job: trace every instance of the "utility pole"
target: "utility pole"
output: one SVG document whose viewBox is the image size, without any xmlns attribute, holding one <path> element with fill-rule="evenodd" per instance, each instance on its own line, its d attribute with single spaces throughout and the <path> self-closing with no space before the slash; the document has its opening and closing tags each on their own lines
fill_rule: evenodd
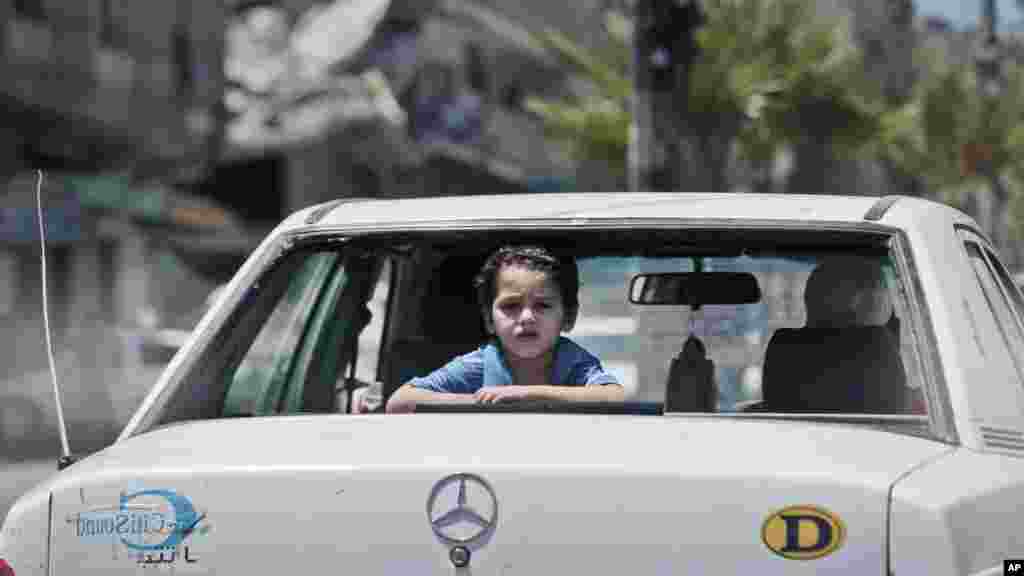
<svg viewBox="0 0 1024 576">
<path fill-rule="evenodd" d="M 634 49 L 633 68 L 634 88 L 629 156 L 630 187 L 631 191 L 676 191 L 681 185 L 680 152 L 682 133 L 681 126 L 686 120 L 690 70 L 698 54 L 695 32 L 704 20 L 697 0 L 636 0 L 634 8 Z"/>
</svg>

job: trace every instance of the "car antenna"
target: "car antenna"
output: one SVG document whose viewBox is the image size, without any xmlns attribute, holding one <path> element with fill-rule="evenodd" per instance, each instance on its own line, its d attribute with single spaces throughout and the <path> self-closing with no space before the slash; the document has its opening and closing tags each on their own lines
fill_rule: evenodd
<svg viewBox="0 0 1024 576">
<path fill-rule="evenodd" d="M 45 339 L 47 355 L 56 404 L 59 431 L 62 448 L 62 452 L 57 464 L 58 470 L 62 470 L 74 462 L 70 452 L 67 430 L 63 412 L 62 403 L 53 352 L 48 311 L 47 268 L 46 259 L 45 230 L 42 203 L 42 187 L 44 178 L 42 170 L 37 170 L 38 177 L 37 184 L 37 210 L 41 245 L 42 301 Z"/>
</svg>

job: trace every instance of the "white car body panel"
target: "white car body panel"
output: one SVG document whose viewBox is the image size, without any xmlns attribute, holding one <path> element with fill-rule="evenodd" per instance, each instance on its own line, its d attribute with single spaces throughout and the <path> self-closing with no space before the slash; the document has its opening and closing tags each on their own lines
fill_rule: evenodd
<svg viewBox="0 0 1024 576">
<path fill-rule="evenodd" d="M 54 491 L 54 546 L 62 552 L 54 560 L 58 572 L 87 567 L 112 574 L 137 570 L 137 559 L 110 535 L 80 538 L 70 517 L 117 503 L 119 493 L 145 489 L 170 489 L 187 496 L 213 529 L 179 544 L 174 568 L 222 573 L 270 573 L 293 570 L 298 550 L 308 573 L 445 573 L 451 570 L 447 547 L 434 537 L 425 511 L 431 488 L 446 475 L 471 469 L 492 484 L 500 512 L 492 537 L 473 554 L 473 570 L 479 573 L 709 573 L 810 574 L 837 572 L 868 574 L 884 572 L 887 497 L 890 487 L 906 471 L 951 449 L 939 442 L 849 426 L 777 421 L 720 420 L 698 417 L 649 418 L 581 415 L 560 420 L 543 415 L 460 415 L 375 417 L 316 416 L 178 424 L 128 439 L 70 468 L 42 491 Z M 792 505 L 816 505 L 831 511 L 845 525 L 846 537 L 837 551 L 814 562 L 795 562 L 775 555 L 761 540 L 762 524 L 771 513 Z M 456 451 L 441 438 L 463 437 Z M 195 564 L 184 565 L 185 545 Z M 467 429 L 486 433 L 465 435 Z"/>
<path fill-rule="evenodd" d="M 987 442 L 980 428 L 984 426 L 1024 434 L 1024 390 L 999 335 L 960 238 L 953 230 L 956 225 L 979 229 L 973 220 L 945 206 L 914 199 L 901 199 L 892 206 L 881 222 L 906 231 L 933 331 L 959 440 L 964 446 L 977 450 L 1024 455 L 1024 444 L 1017 450 L 1004 450 Z M 985 239 L 974 235 L 973 240 L 990 247 Z M 985 374 L 984 382 L 979 381 L 978 374 Z"/>
<path fill-rule="evenodd" d="M 473 471 L 492 485 L 501 512 L 493 536 L 473 552 L 472 574 L 607 573 L 808 574 L 827 573 L 862 574 L 998 574 L 1002 559 L 1024 556 L 1024 540 L 1016 511 L 1024 507 L 1024 393 L 1007 352 L 999 352 L 997 330 L 953 225 L 978 226 L 952 208 L 913 198 L 900 198 L 876 221 L 864 221 L 878 198 L 741 194 L 547 194 L 355 202 L 312 207 L 289 216 L 261 243 L 179 351 L 114 446 L 75 464 L 28 493 L 12 508 L 0 533 L 0 558 L 11 562 L 17 575 L 94 572 L 269 573 L 302 569 L 313 573 L 454 573 L 448 547 L 432 533 L 426 507 L 432 486 L 449 474 Z M 529 415 L 299 416 L 186 423 L 149 431 L 151 411 L 242 297 L 244 291 L 293 234 L 523 224 L 574 227 L 642 223 L 886 230 L 903 234 L 917 275 L 915 292 L 928 317 L 918 329 L 930 331 L 936 346 L 936 383 L 948 400 L 951 424 L 946 443 L 867 427 L 765 418 L 576 416 Z M 143 566 L 116 537 L 80 538 L 75 514 L 116 506 L 121 495 L 144 489 L 170 489 L 186 496 L 203 515 L 205 530 L 177 543 L 168 566 Z M 761 542 L 762 523 L 774 512 L 793 505 L 816 505 L 835 513 L 848 532 L 835 552 L 811 562 L 782 559 Z M 1020 449 L 1001 447 L 989 430 L 1008 437 L 1021 433 Z M 458 448 L 440 439 L 459 437 Z"/>
<path fill-rule="evenodd" d="M 960 449 L 914 472 L 897 484 L 893 492 L 892 527 L 892 570 L 894 574 L 964 575 L 1002 573 L 1003 560 L 1020 557 L 1024 552 L 1024 532 L 1020 525 L 1020 510 L 1024 510 L 1024 460 Z"/>
<path fill-rule="evenodd" d="M 972 330 L 964 329 L 971 324 L 964 312 L 962 295 L 966 282 L 976 282 L 973 277 L 964 277 L 957 268 L 947 265 L 949 258 L 958 258 L 963 249 L 955 240 L 952 228 L 954 223 L 947 215 L 947 209 L 927 203 L 900 200 L 891 207 L 883 221 L 905 229 L 915 262 L 924 300 L 932 325 L 944 378 L 947 383 L 967 382 L 971 373 L 976 369 L 975 360 L 980 353 Z M 969 397 L 966 387 L 953 385 L 947 389 L 953 411 L 953 417 L 960 440 L 976 447 L 971 434 L 964 436 L 969 420 Z"/>
<path fill-rule="evenodd" d="M 510 221 L 557 219 L 567 221 L 631 219 L 671 219 L 713 221 L 735 220 L 744 221 L 754 220 L 804 222 L 864 223 L 863 216 L 875 202 L 877 198 L 803 195 L 667 193 L 593 194 L 563 194 L 509 195 L 444 198 L 420 198 L 403 201 L 403 211 L 396 213 L 393 203 L 386 201 L 367 201 L 348 204 L 327 214 L 317 225 L 332 228 L 356 228 L 368 226 L 385 229 L 401 226 L 441 222 L 462 223 L 493 220 Z"/>
</svg>

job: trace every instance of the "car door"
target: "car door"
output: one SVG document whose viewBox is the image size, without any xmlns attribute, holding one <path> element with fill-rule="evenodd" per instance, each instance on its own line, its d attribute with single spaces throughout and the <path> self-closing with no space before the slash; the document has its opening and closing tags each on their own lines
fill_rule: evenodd
<svg viewBox="0 0 1024 576">
<path fill-rule="evenodd" d="M 308 255 L 292 276 L 288 286 L 245 354 L 230 375 L 222 416 L 230 417 L 336 411 L 336 384 L 342 371 L 354 359 L 357 336 L 367 322 L 365 305 L 380 269 L 378 258 L 344 254 L 336 251 L 324 251 Z"/>
<path fill-rule="evenodd" d="M 348 397 L 354 388 L 363 384 L 355 379 L 355 371 L 359 350 L 359 337 L 370 322 L 372 314 L 367 305 L 381 271 L 382 259 L 366 255 L 349 255 L 344 259 L 343 268 L 326 285 L 319 305 L 309 319 L 306 336 L 295 358 L 287 392 L 284 397 L 282 411 L 287 414 L 306 413 L 348 412 Z"/>
<path fill-rule="evenodd" d="M 318 307 L 323 308 L 325 287 L 332 285 L 343 276 L 337 269 L 340 256 L 338 252 L 324 252 L 311 255 L 301 264 L 254 341 L 231 375 L 224 402 L 223 416 L 230 417 L 267 415 L 277 413 L 301 349 L 303 340 L 309 330 L 310 320 Z"/>
</svg>

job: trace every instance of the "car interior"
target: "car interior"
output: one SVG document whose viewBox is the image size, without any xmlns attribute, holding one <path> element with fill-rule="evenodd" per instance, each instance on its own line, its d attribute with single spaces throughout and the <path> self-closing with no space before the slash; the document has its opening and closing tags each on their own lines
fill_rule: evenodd
<svg viewBox="0 0 1024 576">
<path fill-rule="evenodd" d="M 837 239 L 806 234 L 791 238 L 727 237 L 709 230 L 705 237 L 652 239 L 650 235 L 567 235 L 449 235 L 373 238 L 350 244 L 308 242 L 277 261 L 243 296 L 205 352 L 164 407 L 161 424 L 186 419 L 352 412 L 355 392 L 376 385 L 383 401 L 413 377 L 422 376 L 487 342 L 472 280 L 491 251 L 506 243 L 541 243 L 574 252 L 580 269 L 580 322 L 566 335 L 599 357 L 626 389 L 627 407 L 603 407 L 611 413 L 662 414 L 833 414 L 925 416 L 917 348 L 907 334 L 907 305 L 884 238 Z M 518 406 L 420 406 L 416 411 L 593 411 L 595 407 L 522 404 Z M 383 402 L 370 411 L 383 412 Z"/>
</svg>

